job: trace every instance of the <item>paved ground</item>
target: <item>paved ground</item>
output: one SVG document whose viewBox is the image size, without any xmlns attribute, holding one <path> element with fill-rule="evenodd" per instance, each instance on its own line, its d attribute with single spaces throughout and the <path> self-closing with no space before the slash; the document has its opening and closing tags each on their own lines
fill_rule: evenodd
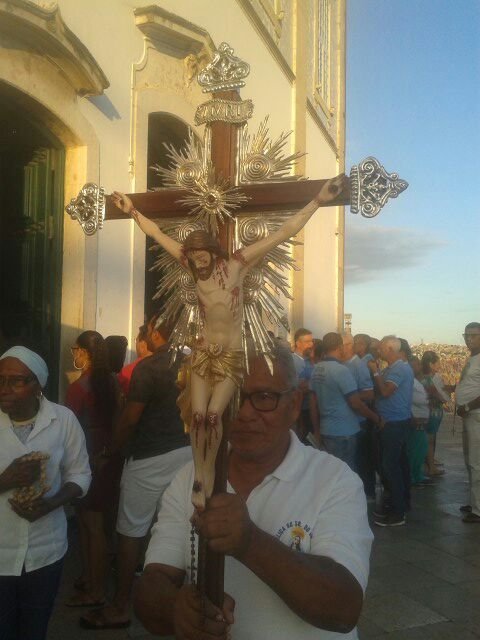
<svg viewBox="0 0 480 640">
<path fill-rule="evenodd" d="M 462 523 L 458 508 L 467 501 L 467 485 L 461 445 L 461 420 L 444 419 L 438 443 L 438 456 L 445 464 L 446 474 L 435 481 L 434 485 L 414 492 L 412 509 L 406 526 L 393 529 L 374 527 L 375 539 L 372 554 L 370 579 L 365 603 L 359 627 L 360 640 L 471 640 L 480 638 L 480 525 L 470 525 Z M 78 568 L 78 559 L 73 551 L 68 556 L 62 589 L 50 627 L 49 640 L 125 640 L 129 638 L 152 639 L 136 621 L 129 630 L 96 632 L 81 630 L 77 624 L 79 610 L 68 610 L 62 603 L 68 593 Z"/>
</svg>

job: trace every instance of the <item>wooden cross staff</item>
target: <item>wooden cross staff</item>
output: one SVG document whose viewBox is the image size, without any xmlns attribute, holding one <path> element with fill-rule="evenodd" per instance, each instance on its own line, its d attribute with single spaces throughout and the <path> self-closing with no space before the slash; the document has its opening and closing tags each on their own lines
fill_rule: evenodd
<svg viewBox="0 0 480 640">
<path fill-rule="evenodd" d="M 236 185 L 239 129 L 244 126 L 247 117 L 230 122 L 222 106 L 229 105 L 231 112 L 235 112 L 235 102 L 241 108 L 242 103 L 239 92 L 235 88 L 245 84 L 237 78 L 248 74 L 248 65 L 232 55 L 232 51 L 224 42 L 216 53 L 213 62 L 198 76 L 201 85 L 201 75 L 210 69 L 206 84 L 214 100 L 201 106 L 203 113 L 209 110 L 209 104 L 213 106 L 206 121 L 211 133 L 211 159 L 217 179 L 228 179 L 231 185 Z M 264 217 L 301 209 L 318 194 L 326 180 L 276 181 L 269 180 L 264 182 L 239 184 L 241 191 L 249 200 L 237 210 L 239 214 L 255 213 Z M 356 212 L 361 209 L 363 215 L 370 217 L 376 215 L 388 198 L 395 197 L 408 186 L 406 182 L 399 180 L 397 174 L 387 174 L 374 158 L 369 158 L 353 169 L 350 178 L 350 193 L 343 193 L 327 206 L 334 206 L 352 204 L 352 211 Z M 79 221 L 86 234 L 92 234 L 103 225 L 103 206 L 105 220 L 122 219 L 126 218 L 109 198 L 104 199 L 102 190 L 91 184 L 86 185 L 78 197 L 67 208 L 68 213 Z M 148 218 L 156 219 L 188 218 L 188 211 L 179 202 L 185 195 L 185 189 L 165 188 L 152 192 L 128 194 L 134 206 Z M 223 585 L 224 557 L 209 550 L 206 544 L 199 541 L 198 581 L 204 588 L 206 596 L 219 607 L 223 605 L 224 590 Z M 222 441 L 217 455 L 214 493 L 225 492 L 227 484 L 227 453 L 228 425 L 225 420 Z M 225 223 L 219 225 L 219 239 L 222 247 L 230 256 L 233 252 L 234 231 L 235 225 L 234 220 L 228 219 Z M 227 60 L 219 72 L 215 65 L 220 59 Z M 96 208 L 96 215 L 91 213 Z"/>
</svg>

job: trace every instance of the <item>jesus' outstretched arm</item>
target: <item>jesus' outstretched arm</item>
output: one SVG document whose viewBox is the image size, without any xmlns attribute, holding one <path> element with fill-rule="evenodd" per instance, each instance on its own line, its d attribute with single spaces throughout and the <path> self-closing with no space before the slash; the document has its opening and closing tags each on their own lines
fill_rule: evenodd
<svg viewBox="0 0 480 640">
<path fill-rule="evenodd" d="M 286 221 L 278 230 L 265 238 L 251 245 L 242 248 L 242 255 L 246 263 L 251 266 L 264 257 L 268 252 L 295 235 L 303 228 L 318 208 L 328 206 L 338 200 L 340 195 L 349 191 L 349 179 L 345 174 L 341 174 L 329 180 L 323 184 L 322 188 L 312 201 Z"/>
<path fill-rule="evenodd" d="M 121 192 L 114 191 L 111 195 L 112 200 L 117 207 L 124 213 L 132 217 L 140 228 L 145 234 L 153 239 L 174 258 L 180 261 L 182 257 L 182 245 L 171 238 L 160 230 L 157 224 L 153 221 L 148 219 L 135 208 L 130 198 Z"/>
</svg>

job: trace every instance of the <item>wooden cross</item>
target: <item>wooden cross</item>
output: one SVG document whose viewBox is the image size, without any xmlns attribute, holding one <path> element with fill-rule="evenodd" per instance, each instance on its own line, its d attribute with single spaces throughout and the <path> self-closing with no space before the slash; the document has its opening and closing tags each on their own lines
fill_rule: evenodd
<svg viewBox="0 0 480 640">
<path fill-rule="evenodd" d="M 319 192 L 325 180 L 297 181 L 241 184 L 241 191 L 250 199 L 238 210 L 241 214 L 250 213 L 260 213 L 265 214 L 299 210 Z M 235 184 L 237 151 L 238 129 L 243 125 L 218 121 L 211 123 L 211 158 L 217 176 L 229 179 L 231 184 Z M 188 214 L 184 206 L 180 206 L 177 201 L 185 196 L 185 192 L 171 187 L 152 192 L 128 194 L 136 208 L 150 219 L 169 218 L 186 218 Z M 200 552 L 198 564 L 199 572 L 198 579 L 201 584 L 204 580 L 206 596 L 217 605 L 221 607 L 223 603 L 223 569 L 224 557 L 206 549 L 206 558 L 202 557 L 206 546 L 199 543 Z M 228 425 L 225 424 L 216 463 L 215 493 L 226 491 L 227 473 L 227 439 Z M 219 226 L 219 238 L 223 249 L 231 255 L 233 251 L 233 236 L 234 222 L 231 220 Z M 126 218 L 107 197 L 106 206 L 106 220 Z M 236 91 L 213 93 L 214 99 L 233 101 L 240 101 L 240 94 Z M 347 205 L 349 200 L 339 198 L 333 205 Z"/>
<path fill-rule="evenodd" d="M 318 194 L 326 180 L 278 181 L 269 180 L 264 182 L 240 184 L 241 192 L 249 199 L 237 210 L 238 214 L 256 213 L 264 216 L 300 210 Z M 350 205 L 350 197 L 358 206 L 360 194 L 367 207 L 361 212 L 368 217 L 374 216 L 390 197 L 395 197 L 408 186 L 406 182 L 399 180 L 397 174 L 387 174 L 375 159 L 368 158 L 357 172 L 354 182 L 350 182 L 351 192 L 342 194 L 327 206 Z M 217 180 L 221 178 L 229 180 L 231 185 L 236 185 L 239 129 L 243 126 L 248 116 L 241 121 L 233 122 L 217 119 L 214 112 L 207 125 L 211 131 L 211 159 Z M 234 88 L 245 85 L 239 77 L 248 75 L 248 65 L 233 56 L 230 48 L 223 42 L 213 61 L 198 77 L 201 84 L 201 75 L 210 69 L 210 84 L 213 101 L 223 101 L 229 103 L 241 103 L 240 93 Z M 188 212 L 179 202 L 185 195 L 185 189 L 165 188 L 152 192 L 128 194 L 135 207 L 150 219 L 188 218 Z M 223 603 L 224 591 L 223 587 L 224 557 L 209 550 L 205 541 L 199 540 L 198 581 L 207 597 L 220 608 Z M 103 203 L 103 191 L 94 185 L 90 184 L 85 186 L 78 198 L 67 207 L 67 212 L 78 220 L 88 235 L 93 234 L 102 223 L 98 218 L 98 209 Z M 225 492 L 227 484 L 227 456 L 228 422 L 224 420 L 223 438 L 217 455 L 214 493 Z M 230 219 L 219 226 L 219 239 L 223 249 L 230 255 L 233 251 L 234 231 L 234 221 Z M 126 218 L 108 197 L 105 202 L 105 220 Z M 91 221 L 88 211 L 97 208 L 97 217 Z M 225 53 L 226 57 L 215 70 L 214 66 Z M 358 179 L 362 170 L 366 176 L 365 182 Z"/>
</svg>

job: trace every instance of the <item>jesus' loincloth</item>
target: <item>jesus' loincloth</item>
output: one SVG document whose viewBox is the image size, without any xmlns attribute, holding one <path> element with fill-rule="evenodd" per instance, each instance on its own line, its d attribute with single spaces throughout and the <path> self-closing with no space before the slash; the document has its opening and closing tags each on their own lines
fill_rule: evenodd
<svg viewBox="0 0 480 640">
<path fill-rule="evenodd" d="M 211 344 L 204 347 L 195 348 L 188 362 L 184 366 L 188 369 L 184 373 L 185 386 L 177 400 L 177 404 L 180 409 L 181 416 L 188 430 L 192 420 L 191 393 L 191 371 L 195 373 L 207 381 L 212 387 L 229 377 L 240 388 L 245 368 L 244 351 L 237 349 L 224 349 L 221 345 Z"/>
</svg>

